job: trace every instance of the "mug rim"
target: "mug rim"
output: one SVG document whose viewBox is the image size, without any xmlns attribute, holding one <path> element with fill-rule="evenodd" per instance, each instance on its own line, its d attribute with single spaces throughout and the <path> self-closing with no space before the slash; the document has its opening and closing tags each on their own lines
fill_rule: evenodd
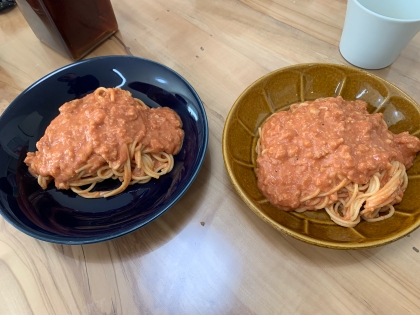
<svg viewBox="0 0 420 315">
<path fill-rule="evenodd" d="M 361 3 L 360 4 L 360 0 L 349 0 L 352 1 L 362 9 L 375 16 L 383 19 L 395 22 L 404 23 L 411 23 L 420 22 L 420 16 L 416 19 L 407 19 L 395 18 L 380 14 L 376 12 L 371 10 L 366 7 Z"/>
</svg>

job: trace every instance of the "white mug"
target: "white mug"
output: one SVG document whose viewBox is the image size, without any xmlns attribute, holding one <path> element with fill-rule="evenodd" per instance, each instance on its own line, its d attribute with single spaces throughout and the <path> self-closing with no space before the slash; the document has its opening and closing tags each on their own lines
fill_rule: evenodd
<svg viewBox="0 0 420 315">
<path fill-rule="evenodd" d="M 350 63 L 358 67 L 368 69 L 380 69 L 389 66 L 398 56 L 402 50 L 420 30 L 420 0 L 348 0 L 345 22 L 339 47 L 342 56 Z"/>
</svg>

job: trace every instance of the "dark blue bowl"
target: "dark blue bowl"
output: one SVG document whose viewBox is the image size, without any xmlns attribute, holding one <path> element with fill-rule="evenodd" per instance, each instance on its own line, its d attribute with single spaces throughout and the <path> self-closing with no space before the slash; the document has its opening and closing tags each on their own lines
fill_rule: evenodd
<svg viewBox="0 0 420 315">
<path fill-rule="evenodd" d="M 21 231 L 35 238 L 50 242 L 66 244 L 83 244 L 103 241 L 118 237 L 133 231 L 150 222 L 171 207 L 188 189 L 196 177 L 203 162 L 208 143 L 208 126 L 204 107 L 199 97 L 190 84 L 178 74 L 167 67 L 152 61 L 136 57 L 118 56 L 107 56 L 80 61 L 57 70 L 39 80 L 24 91 L 13 101 L 0 118 L 0 211 L 4 218 Z M 183 145 L 179 154 L 175 156 L 175 166 L 170 173 L 148 183 L 129 186 L 126 191 L 116 196 L 105 199 L 85 199 L 69 191 L 56 189 L 52 182 L 45 191 L 39 187 L 35 178 L 30 175 L 27 167 L 23 161 L 28 151 L 35 151 L 35 144 L 41 138 L 52 119 L 58 115 L 58 108 L 65 102 L 82 97 L 100 87 L 119 87 L 130 91 L 134 97 L 139 98 L 151 107 L 166 106 L 175 110 L 182 119 L 185 136 Z M 110 189 L 119 184 L 112 180 L 101 183 L 103 189 Z"/>
</svg>

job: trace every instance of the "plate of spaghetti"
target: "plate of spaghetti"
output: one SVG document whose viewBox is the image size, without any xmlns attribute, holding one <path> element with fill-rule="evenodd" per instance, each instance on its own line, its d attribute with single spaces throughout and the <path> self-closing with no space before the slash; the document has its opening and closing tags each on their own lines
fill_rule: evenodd
<svg viewBox="0 0 420 315">
<path fill-rule="evenodd" d="M 0 204 L 1 213 L 10 223 L 30 236 L 50 242 L 68 244 L 83 244 L 103 241 L 124 235 L 145 225 L 170 208 L 189 188 L 201 168 L 207 147 L 208 135 L 207 119 L 202 102 L 190 84 L 177 73 L 161 64 L 141 58 L 122 56 L 109 56 L 84 60 L 57 70 L 39 80 L 22 92 L 9 106 L 0 118 L 1 149 Z"/>
<path fill-rule="evenodd" d="M 358 249 L 383 245 L 405 236 L 420 225 L 420 153 L 420 107 L 415 101 L 394 85 L 365 71 L 345 66 L 326 64 L 303 64 L 277 70 L 259 79 L 244 91 L 234 104 L 226 120 L 223 136 L 223 152 L 226 169 L 236 190 L 245 202 L 258 216 L 276 229 L 299 240 L 320 246 L 339 249 Z"/>
</svg>

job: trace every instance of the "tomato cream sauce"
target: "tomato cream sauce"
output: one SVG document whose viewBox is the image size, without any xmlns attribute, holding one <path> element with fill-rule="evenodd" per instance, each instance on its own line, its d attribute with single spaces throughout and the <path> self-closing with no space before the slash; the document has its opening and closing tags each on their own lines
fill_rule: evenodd
<svg viewBox="0 0 420 315">
<path fill-rule="evenodd" d="M 149 153 L 165 152 L 174 155 L 178 153 L 182 145 L 184 134 L 179 116 L 171 108 L 149 108 L 132 97 L 130 92 L 116 88 L 112 89 L 114 93 L 113 100 L 110 93 L 99 92 L 99 96 L 92 93 L 82 98 L 65 103 L 59 109 L 59 114 L 48 126 L 43 137 L 36 143 L 37 151 L 28 153 L 25 162 L 29 167 L 29 171 L 35 176 L 52 176 L 58 189 L 69 189 L 69 182 L 77 176 L 76 171 L 87 164 L 91 165 L 88 172 L 94 172 L 102 166 L 107 164 L 111 167 L 123 164 L 127 158 L 127 152 L 124 144 L 129 144 L 136 140 L 142 143 L 144 152 Z"/>
<path fill-rule="evenodd" d="M 406 132 L 395 134 L 388 130 L 381 113 L 369 114 L 366 109 L 367 104 L 363 101 L 345 101 L 341 97 L 320 99 L 292 105 L 289 111 L 281 111 L 269 117 L 262 127 L 258 151 L 256 174 L 258 178 L 258 187 L 272 204 L 284 210 L 291 210 L 308 205 L 300 201 L 320 189 L 321 193 L 326 193 L 338 185 L 342 180 L 346 178 L 357 184 L 366 184 L 374 173 L 390 169 L 392 160 L 396 160 L 404 164 L 407 169 L 411 167 L 417 152 L 420 151 L 420 140 Z M 330 196 L 332 202 L 336 201 L 337 193 Z"/>
</svg>

